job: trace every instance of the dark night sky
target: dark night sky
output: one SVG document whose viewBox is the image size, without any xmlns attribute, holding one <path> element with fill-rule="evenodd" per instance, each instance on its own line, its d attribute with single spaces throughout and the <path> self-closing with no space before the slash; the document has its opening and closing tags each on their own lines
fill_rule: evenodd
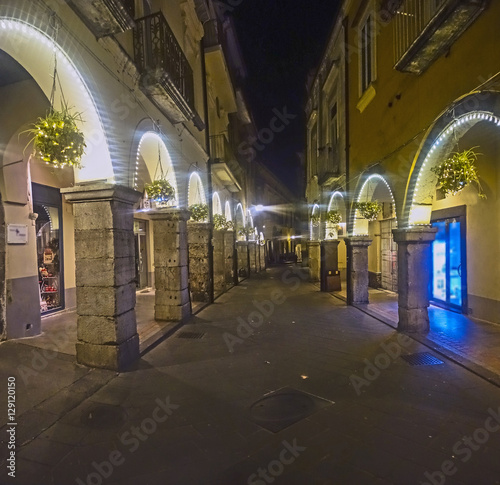
<svg viewBox="0 0 500 485">
<path fill-rule="evenodd" d="M 305 149 L 305 120 L 304 109 L 306 97 L 306 81 L 309 72 L 317 67 L 325 46 L 338 6 L 338 0 L 241 0 L 240 4 L 231 8 L 248 73 L 245 89 L 246 97 L 258 129 L 267 128 L 274 115 L 273 109 L 282 110 L 285 105 L 288 113 L 298 115 L 283 132 L 277 133 L 273 140 L 260 154 L 260 158 L 297 196 L 302 188 L 297 179 L 304 173 L 300 168 L 297 153 Z"/>
</svg>

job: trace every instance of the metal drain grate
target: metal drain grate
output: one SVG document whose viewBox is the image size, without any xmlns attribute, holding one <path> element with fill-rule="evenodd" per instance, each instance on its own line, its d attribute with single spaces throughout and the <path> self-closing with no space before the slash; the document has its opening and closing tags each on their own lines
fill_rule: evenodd
<svg viewBox="0 0 500 485">
<path fill-rule="evenodd" d="M 422 352 L 413 354 L 406 355 L 402 355 L 401 358 L 408 362 L 412 366 L 418 366 L 435 365 L 444 364 L 444 362 L 439 359 L 431 354 L 427 352 Z"/>
<path fill-rule="evenodd" d="M 205 334 L 206 333 L 200 332 L 190 332 L 184 331 L 177 334 L 177 338 L 190 339 L 201 339 Z"/>
</svg>

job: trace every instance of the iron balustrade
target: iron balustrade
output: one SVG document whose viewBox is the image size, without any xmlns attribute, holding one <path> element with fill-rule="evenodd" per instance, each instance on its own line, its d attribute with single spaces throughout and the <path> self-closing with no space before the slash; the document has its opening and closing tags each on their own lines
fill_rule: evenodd
<svg viewBox="0 0 500 485">
<path fill-rule="evenodd" d="M 136 65 L 143 78 L 143 82 L 160 83 L 167 81 L 176 88 L 190 108 L 194 111 L 194 87 L 193 72 L 183 52 L 162 12 L 157 12 L 136 20 L 136 27 L 134 31 L 134 52 Z M 149 82 L 147 76 L 151 77 Z"/>
<path fill-rule="evenodd" d="M 420 35 L 444 2 L 444 0 L 404 0 L 396 13 L 394 20 L 395 39 L 394 46 L 395 50 L 394 54 L 395 58 L 395 64 L 402 57 L 413 43 Z"/>
<path fill-rule="evenodd" d="M 233 151 L 225 135 L 223 134 L 210 136 L 210 144 L 211 158 L 214 160 L 224 162 L 230 162 L 236 159 L 234 155 Z"/>
</svg>

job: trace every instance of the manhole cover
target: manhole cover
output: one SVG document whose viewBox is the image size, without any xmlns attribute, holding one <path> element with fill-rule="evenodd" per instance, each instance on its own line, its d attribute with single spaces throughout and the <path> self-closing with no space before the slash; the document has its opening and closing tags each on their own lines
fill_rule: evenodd
<svg viewBox="0 0 500 485">
<path fill-rule="evenodd" d="M 184 331 L 177 334 L 177 338 L 190 339 L 201 339 L 205 334 L 206 333 L 198 332 L 190 332 Z"/>
<path fill-rule="evenodd" d="M 125 411 L 121 406 L 117 406 L 102 404 L 95 404 L 84 412 L 82 416 L 82 423 L 92 428 L 111 428 L 121 426 L 126 420 L 127 416 Z"/>
<path fill-rule="evenodd" d="M 422 366 L 444 364 L 444 362 L 439 359 L 431 354 L 427 352 L 418 353 L 406 355 L 402 355 L 401 358 L 408 362 L 412 366 Z"/>
<path fill-rule="evenodd" d="M 320 409 L 332 403 L 326 400 L 294 389 L 286 388 L 274 392 L 267 395 L 253 404 L 250 408 L 251 419 L 258 425 L 275 433 L 311 415 Z"/>
</svg>

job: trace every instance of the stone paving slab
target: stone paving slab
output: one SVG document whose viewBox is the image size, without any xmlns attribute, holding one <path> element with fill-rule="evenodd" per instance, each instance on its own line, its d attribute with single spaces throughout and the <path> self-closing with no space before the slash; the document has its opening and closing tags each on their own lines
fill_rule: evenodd
<svg viewBox="0 0 500 485">
<path fill-rule="evenodd" d="M 201 339 L 180 339 L 175 334 L 149 351 L 132 370 L 120 374 L 80 367 L 62 354 L 54 356 L 26 386 L 18 375 L 18 439 L 16 479 L 7 476 L 5 430 L 1 429 L 0 483 L 22 485 L 118 484 L 228 485 L 273 483 L 318 485 L 399 484 L 403 485 L 432 483 L 485 485 L 500 483 L 500 423 L 500 389 L 444 357 L 443 365 L 411 367 L 399 355 L 430 350 L 415 339 L 404 340 L 394 329 L 318 290 L 302 277 L 277 268 L 249 279 L 222 296 L 191 319 L 181 330 L 205 333 Z M 274 434 L 251 421 L 250 406 L 269 392 L 288 387 L 334 402 Z M 19 373 L 19 364 L 31 360 L 33 348 L 18 342 L 1 343 L 0 383 Z M 6 401 L 2 392 L 0 424 L 6 423 Z M 100 413 L 110 413 L 110 421 L 99 421 Z"/>
</svg>

